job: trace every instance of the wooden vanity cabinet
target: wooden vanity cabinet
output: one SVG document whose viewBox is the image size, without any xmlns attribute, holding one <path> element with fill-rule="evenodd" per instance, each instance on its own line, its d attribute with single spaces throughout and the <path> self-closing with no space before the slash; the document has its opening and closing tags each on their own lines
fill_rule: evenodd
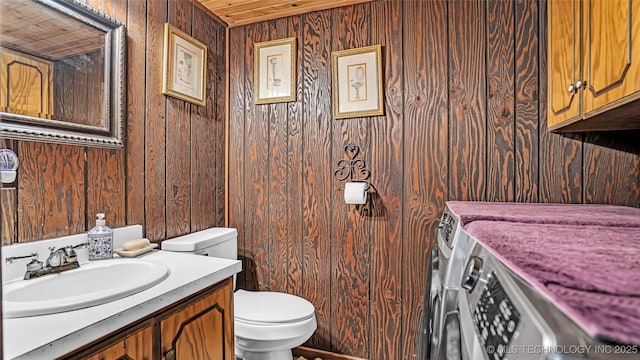
<svg viewBox="0 0 640 360">
<path fill-rule="evenodd" d="M 209 360 L 234 360 L 233 303 L 233 283 L 231 277 L 217 284 L 185 299 L 118 331 L 61 358 L 64 359 L 117 360 L 194 360 L 198 359 Z"/>
<path fill-rule="evenodd" d="M 196 301 L 192 302 L 160 320 L 161 348 L 162 359 L 170 360 L 185 359 L 230 360 L 234 360 L 233 329 L 233 311 L 231 299 L 233 295 L 233 285 L 228 285 Z"/>
<path fill-rule="evenodd" d="M 96 353 L 86 358 L 86 360 L 106 360 L 110 359 L 125 360 L 133 359 L 138 360 L 152 360 L 153 348 L 153 326 L 147 326 L 131 335 L 125 336 L 123 340 L 119 340 L 114 344 L 109 346 L 105 349 L 100 350 Z"/>
<path fill-rule="evenodd" d="M 588 0 L 576 1 L 550 0 L 548 4 L 548 124 L 550 130 L 572 131 L 640 129 L 640 0 Z"/>
</svg>

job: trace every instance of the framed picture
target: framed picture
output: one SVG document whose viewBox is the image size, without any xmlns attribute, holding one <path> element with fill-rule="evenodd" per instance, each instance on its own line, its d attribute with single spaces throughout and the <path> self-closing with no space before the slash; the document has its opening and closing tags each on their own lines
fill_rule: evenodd
<svg viewBox="0 0 640 360">
<path fill-rule="evenodd" d="M 333 115 L 335 119 L 383 115 L 384 111 L 381 57 L 381 45 L 375 45 L 366 47 L 345 50 L 332 52 L 332 95 Z"/>
<path fill-rule="evenodd" d="M 204 106 L 206 102 L 206 70 L 207 48 L 204 44 L 194 39 L 170 24 L 165 23 L 164 52 L 163 71 L 164 75 L 163 80 L 163 93 L 170 96 L 199 105 Z"/>
<path fill-rule="evenodd" d="M 263 104 L 296 101 L 296 37 L 289 38 L 257 43 L 254 44 L 254 86 L 255 104 Z"/>
</svg>

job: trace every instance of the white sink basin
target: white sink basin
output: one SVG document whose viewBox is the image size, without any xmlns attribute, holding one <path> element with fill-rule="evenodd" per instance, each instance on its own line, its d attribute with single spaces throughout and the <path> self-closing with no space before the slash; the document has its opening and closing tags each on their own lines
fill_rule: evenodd
<svg viewBox="0 0 640 360">
<path fill-rule="evenodd" d="M 56 274 L 52 274 L 29 280 L 17 280 L 2 284 L 3 296 L 2 310 L 4 318 L 12 318 L 43 315 L 69 311 L 102 304 L 128 296 L 147 289 L 159 283 L 169 275 L 169 270 L 166 265 L 158 262 L 135 259 L 111 259 L 81 264 L 80 268 Z"/>
</svg>

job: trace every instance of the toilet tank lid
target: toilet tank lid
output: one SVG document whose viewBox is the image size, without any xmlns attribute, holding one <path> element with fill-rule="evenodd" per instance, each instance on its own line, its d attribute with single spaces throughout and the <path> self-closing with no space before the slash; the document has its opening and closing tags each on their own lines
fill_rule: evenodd
<svg viewBox="0 0 640 360">
<path fill-rule="evenodd" d="M 162 250 L 181 252 L 191 252 L 207 248 L 233 239 L 237 237 L 237 230 L 234 228 L 227 228 L 215 227 L 178 237 L 162 241 L 161 246 Z"/>
</svg>

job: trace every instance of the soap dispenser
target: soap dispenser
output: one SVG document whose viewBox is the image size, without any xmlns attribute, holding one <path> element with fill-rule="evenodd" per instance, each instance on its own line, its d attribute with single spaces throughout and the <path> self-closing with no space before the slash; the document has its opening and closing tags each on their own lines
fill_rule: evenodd
<svg viewBox="0 0 640 360">
<path fill-rule="evenodd" d="M 89 230 L 88 235 L 88 244 L 89 260 L 92 261 L 112 258 L 113 248 L 113 230 L 106 226 L 105 215 L 104 213 L 98 213 L 97 215 L 96 226 Z"/>
</svg>

